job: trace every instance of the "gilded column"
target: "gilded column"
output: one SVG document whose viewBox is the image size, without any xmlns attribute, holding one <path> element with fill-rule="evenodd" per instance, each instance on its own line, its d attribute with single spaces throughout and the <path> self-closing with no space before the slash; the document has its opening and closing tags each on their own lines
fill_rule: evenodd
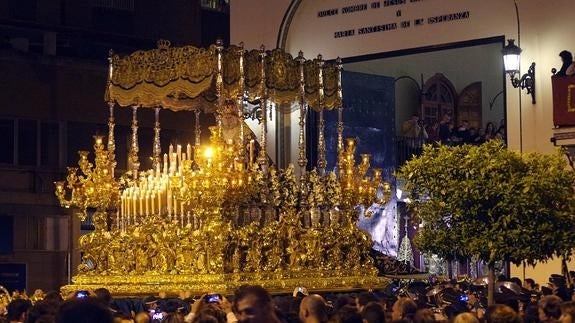
<svg viewBox="0 0 575 323">
<path fill-rule="evenodd" d="M 153 163 L 153 169 L 159 171 L 161 163 L 161 154 L 160 131 L 161 131 L 159 117 L 160 108 L 156 106 L 155 111 L 154 136 L 153 147 L 153 155 L 152 159 Z"/>
<path fill-rule="evenodd" d="M 267 164 L 267 100 L 266 73 L 265 67 L 266 59 L 266 55 L 265 48 L 263 45 L 260 47 L 261 67 L 261 90 L 260 98 L 262 111 L 261 126 L 261 135 L 260 150 L 258 159 L 258 163 L 263 169 Z"/>
<path fill-rule="evenodd" d="M 324 62 L 321 55 L 318 55 L 317 62 L 318 60 L 319 74 L 318 103 L 319 118 L 318 123 L 318 158 L 317 165 L 319 173 L 323 175 L 325 173 L 325 169 L 327 165 L 326 156 L 326 152 L 324 130 L 325 123 L 323 114 L 324 100 L 323 68 Z"/>
<path fill-rule="evenodd" d="M 305 97 L 305 80 L 304 69 L 305 59 L 301 50 L 298 55 L 297 60 L 299 62 L 300 72 L 299 102 L 300 104 L 299 125 L 298 153 L 298 164 L 300 167 L 300 172 L 302 175 L 305 173 L 307 164 L 306 152 L 305 131 L 306 110 Z"/>
<path fill-rule="evenodd" d="M 338 112 L 337 135 L 337 151 L 338 157 L 343 151 L 343 132 L 344 128 L 343 121 L 343 111 L 342 88 L 342 78 L 341 74 L 342 70 L 342 61 L 339 56 L 336 60 L 337 68 L 337 94 L 338 108 L 337 106 Z"/>
<path fill-rule="evenodd" d="M 132 131 L 132 136 L 129 161 L 130 159 L 130 167 L 133 173 L 133 178 L 136 179 L 138 178 L 138 171 L 140 164 L 138 158 L 139 149 L 138 142 L 138 130 L 137 111 L 138 107 L 133 105 L 132 118 L 132 123 L 131 127 Z"/>
<path fill-rule="evenodd" d="M 239 155 L 240 163 L 244 163 L 245 161 L 246 150 L 245 139 L 245 133 L 243 118 L 243 114 L 244 84 L 245 80 L 244 71 L 244 45 L 242 41 L 239 46 L 239 69 L 240 75 L 239 84 L 238 105 L 237 112 L 240 125 L 239 141 L 238 146 L 240 147 L 239 151 Z"/>
</svg>

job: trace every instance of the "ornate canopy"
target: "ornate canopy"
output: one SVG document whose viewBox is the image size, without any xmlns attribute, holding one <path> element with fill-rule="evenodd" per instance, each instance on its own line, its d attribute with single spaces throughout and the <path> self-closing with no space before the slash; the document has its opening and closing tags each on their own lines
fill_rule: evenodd
<svg viewBox="0 0 575 323">
<path fill-rule="evenodd" d="M 185 110 L 201 110 L 205 112 L 213 112 L 219 100 L 236 99 L 258 102 L 263 98 L 279 105 L 295 102 L 304 102 L 315 110 L 330 110 L 341 106 L 341 64 L 339 58 L 335 63 L 323 62 L 321 55 L 311 60 L 306 60 L 301 52 L 296 58 L 280 49 L 266 51 L 263 47 L 258 50 L 244 50 L 243 45 L 224 48 L 219 42 L 205 49 L 192 46 L 171 47 L 169 41 L 159 40 L 156 50 L 138 51 L 123 57 L 111 52 L 108 84 L 105 95 L 105 100 L 124 107 L 135 106 L 150 108 L 160 107 L 176 111 Z"/>
</svg>

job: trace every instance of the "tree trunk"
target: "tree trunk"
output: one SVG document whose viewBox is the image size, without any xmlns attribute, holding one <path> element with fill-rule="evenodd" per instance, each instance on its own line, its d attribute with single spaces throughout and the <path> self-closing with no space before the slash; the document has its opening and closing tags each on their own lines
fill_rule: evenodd
<svg viewBox="0 0 575 323">
<path fill-rule="evenodd" d="M 489 263 L 488 266 L 488 306 L 490 306 L 494 304 L 495 281 L 495 270 L 494 263 Z"/>
</svg>

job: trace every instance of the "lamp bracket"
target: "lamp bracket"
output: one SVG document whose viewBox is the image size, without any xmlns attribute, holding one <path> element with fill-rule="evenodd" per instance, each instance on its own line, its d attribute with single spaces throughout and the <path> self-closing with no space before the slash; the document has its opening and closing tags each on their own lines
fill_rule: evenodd
<svg viewBox="0 0 575 323">
<path fill-rule="evenodd" d="M 514 74 L 510 75 L 512 84 L 514 88 L 519 88 L 527 90 L 527 94 L 531 94 L 532 98 L 532 104 L 536 104 L 535 91 L 535 63 L 533 62 L 530 66 L 527 72 L 520 77 L 522 78 L 516 78 Z"/>
</svg>

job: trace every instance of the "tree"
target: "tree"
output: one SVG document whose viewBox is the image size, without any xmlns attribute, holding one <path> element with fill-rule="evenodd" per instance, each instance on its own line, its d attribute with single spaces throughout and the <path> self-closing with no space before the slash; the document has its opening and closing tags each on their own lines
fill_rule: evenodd
<svg viewBox="0 0 575 323">
<path fill-rule="evenodd" d="M 411 206 L 422 225 L 415 240 L 417 246 L 423 251 L 436 254 L 447 259 L 458 259 L 473 258 L 482 260 L 488 264 L 490 273 L 489 302 L 493 301 L 494 266 L 496 261 L 507 261 L 518 264 L 524 261 L 531 265 L 555 256 L 567 257 L 575 246 L 575 173 L 567 167 L 567 162 L 560 152 L 550 155 L 535 153 L 523 154 L 507 150 L 501 142 L 493 140 L 479 146 L 464 145 L 455 147 L 444 146 L 436 147 L 426 146 L 421 156 L 411 159 L 398 171 L 398 177 L 405 179 L 405 189 L 411 192 L 414 200 Z"/>
</svg>

